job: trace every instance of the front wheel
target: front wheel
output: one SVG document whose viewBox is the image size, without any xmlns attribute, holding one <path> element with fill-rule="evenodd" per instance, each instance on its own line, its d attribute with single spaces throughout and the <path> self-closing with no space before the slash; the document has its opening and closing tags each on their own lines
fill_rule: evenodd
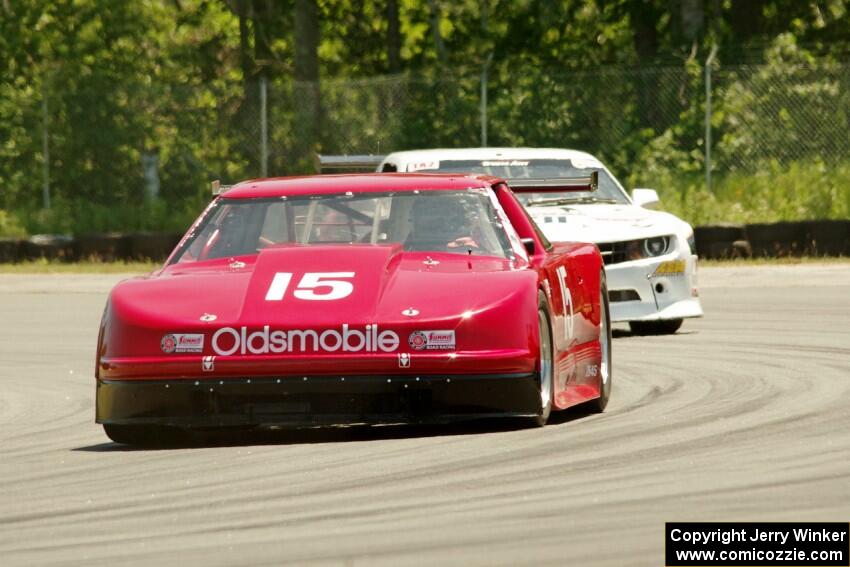
<svg viewBox="0 0 850 567">
<path fill-rule="evenodd" d="M 636 335 L 655 335 L 674 334 L 683 325 L 683 318 L 675 319 L 651 321 L 633 321 L 629 322 L 631 332 Z"/>
<path fill-rule="evenodd" d="M 531 425 L 542 428 L 547 423 L 553 406 L 554 374 L 552 339 L 551 327 L 548 304 L 545 295 L 541 292 L 538 299 L 539 357 L 539 383 L 538 381 L 541 408 L 539 414 L 531 419 Z"/>
<path fill-rule="evenodd" d="M 606 280 L 603 272 L 600 277 L 600 312 L 599 335 L 601 358 L 599 369 L 600 383 L 600 396 L 589 403 L 590 409 L 595 412 L 603 412 L 608 404 L 612 387 L 612 335 L 610 321 L 609 303 Z"/>
</svg>

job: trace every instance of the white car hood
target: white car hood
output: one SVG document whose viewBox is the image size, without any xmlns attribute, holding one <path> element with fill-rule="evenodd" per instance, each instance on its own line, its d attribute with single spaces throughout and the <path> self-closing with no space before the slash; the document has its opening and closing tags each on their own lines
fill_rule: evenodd
<svg viewBox="0 0 850 567">
<path fill-rule="evenodd" d="M 527 210 L 550 241 L 574 241 L 599 243 L 629 240 L 665 235 L 678 234 L 691 230 L 688 224 L 671 214 L 647 209 L 635 205 L 607 204 L 577 204 L 554 207 L 546 206 L 530 206 Z"/>
</svg>

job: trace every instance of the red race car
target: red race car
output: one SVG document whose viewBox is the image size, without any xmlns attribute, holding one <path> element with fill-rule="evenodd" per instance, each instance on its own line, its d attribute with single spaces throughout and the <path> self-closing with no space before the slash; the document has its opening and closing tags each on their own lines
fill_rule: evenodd
<svg viewBox="0 0 850 567">
<path fill-rule="evenodd" d="M 370 423 L 413 423 L 502 416 L 527 418 L 532 424 L 544 425 L 551 412 L 584 402 L 602 412 L 611 391 L 611 337 L 603 263 L 595 244 L 547 242 L 504 181 L 486 176 L 407 174 L 364 174 L 268 179 L 239 183 L 216 197 L 180 242 L 160 271 L 119 283 L 110 294 L 99 330 L 96 371 L 96 418 L 110 438 L 121 443 L 156 443 L 183 429 Z M 594 179 L 524 181 L 521 191 L 589 189 Z"/>
</svg>

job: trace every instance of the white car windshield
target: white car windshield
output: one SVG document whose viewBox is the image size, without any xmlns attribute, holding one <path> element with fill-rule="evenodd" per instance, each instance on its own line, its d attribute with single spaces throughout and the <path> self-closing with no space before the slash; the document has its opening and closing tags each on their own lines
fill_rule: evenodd
<svg viewBox="0 0 850 567">
<path fill-rule="evenodd" d="M 576 167 L 570 159 L 507 160 L 493 159 L 491 160 L 440 160 L 437 168 L 418 170 L 420 172 L 460 172 L 488 174 L 505 179 L 510 183 L 510 179 L 533 178 L 564 178 L 589 176 L 591 172 L 598 171 L 598 189 L 594 192 L 574 192 L 518 193 L 517 196 L 526 206 L 538 204 L 558 204 L 576 202 L 606 202 L 624 204 L 629 202 L 626 196 L 608 172 L 600 168 Z"/>
<path fill-rule="evenodd" d="M 487 192 L 483 190 L 468 190 L 454 191 L 440 190 L 385 193 L 342 193 L 282 198 L 229 199 L 222 197 L 207 213 L 175 257 L 174 262 L 181 263 L 256 254 L 264 248 L 295 245 L 308 246 L 332 244 L 377 244 L 400 243 L 407 250 L 494 256 L 508 258 L 514 255 L 510 240 Z"/>
</svg>

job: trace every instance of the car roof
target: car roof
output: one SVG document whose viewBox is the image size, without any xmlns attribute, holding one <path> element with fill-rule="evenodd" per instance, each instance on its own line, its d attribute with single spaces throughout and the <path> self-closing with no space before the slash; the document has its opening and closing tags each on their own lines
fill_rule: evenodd
<svg viewBox="0 0 850 567">
<path fill-rule="evenodd" d="M 235 199 L 330 194 L 348 192 L 382 192 L 450 190 L 461 190 L 471 188 L 484 188 L 503 180 L 492 176 L 484 175 L 393 173 L 367 173 L 356 174 L 321 175 L 259 179 L 245 181 L 233 186 L 222 193 L 222 197 Z"/>
<path fill-rule="evenodd" d="M 454 148 L 415 150 L 393 152 L 385 157 L 384 161 L 395 161 L 401 163 L 435 160 L 478 160 L 507 159 L 578 159 L 600 161 L 589 153 L 574 150 L 558 148 L 506 147 L 480 147 L 478 148 Z"/>
</svg>

